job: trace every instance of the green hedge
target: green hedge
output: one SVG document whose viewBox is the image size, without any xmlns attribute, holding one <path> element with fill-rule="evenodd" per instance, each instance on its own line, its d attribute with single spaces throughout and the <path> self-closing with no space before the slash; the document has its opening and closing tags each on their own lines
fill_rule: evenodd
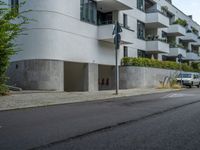
<svg viewBox="0 0 200 150">
<path fill-rule="evenodd" d="M 180 64 L 176 63 L 177 62 L 167 61 L 163 61 L 155 60 L 147 58 L 136 58 L 126 57 L 122 59 L 122 65 L 126 66 L 130 66 L 147 67 L 157 68 L 166 69 L 179 70 L 180 68 Z M 198 69 L 194 69 L 194 68 L 189 66 L 187 63 L 183 63 L 182 66 L 183 71 L 192 72 L 200 72 L 200 70 Z"/>
</svg>

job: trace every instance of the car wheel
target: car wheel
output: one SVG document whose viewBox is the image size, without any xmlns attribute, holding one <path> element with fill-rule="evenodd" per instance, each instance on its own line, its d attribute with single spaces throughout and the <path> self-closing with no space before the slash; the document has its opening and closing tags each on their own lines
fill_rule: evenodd
<svg viewBox="0 0 200 150">
<path fill-rule="evenodd" d="M 192 88 L 193 85 L 193 81 L 189 86 L 189 88 Z"/>
</svg>

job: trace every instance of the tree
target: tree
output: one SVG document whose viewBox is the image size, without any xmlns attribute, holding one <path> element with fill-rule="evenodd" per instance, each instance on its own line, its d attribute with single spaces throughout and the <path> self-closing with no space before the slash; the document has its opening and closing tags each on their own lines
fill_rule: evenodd
<svg viewBox="0 0 200 150">
<path fill-rule="evenodd" d="M 9 61 L 11 56 L 17 53 L 17 46 L 15 43 L 16 38 L 21 35 L 23 35 L 25 30 L 24 25 L 29 23 L 30 20 L 24 16 L 24 13 L 26 13 L 31 10 L 19 12 L 19 7 L 25 4 L 25 1 L 15 5 L 14 7 L 9 5 L 9 4 L 4 2 L 1 0 L 0 1 L 0 95 L 4 95 L 8 93 L 8 89 L 6 85 L 8 78 L 6 75 L 7 70 L 9 66 Z"/>
</svg>

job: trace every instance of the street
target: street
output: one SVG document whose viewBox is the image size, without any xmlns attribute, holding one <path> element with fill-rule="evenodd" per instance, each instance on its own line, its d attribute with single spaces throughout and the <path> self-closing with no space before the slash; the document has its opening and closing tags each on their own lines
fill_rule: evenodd
<svg viewBox="0 0 200 150">
<path fill-rule="evenodd" d="M 3 150 L 198 150 L 200 146 L 200 94 L 199 89 L 194 88 L 181 91 L 165 93 L 145 95 L 141 96 L 128 97 L 90 102 L 86 102 L 70 104 L 36 108 L 7 111 L 0 112 L 0 149 Z"/>
</svg>

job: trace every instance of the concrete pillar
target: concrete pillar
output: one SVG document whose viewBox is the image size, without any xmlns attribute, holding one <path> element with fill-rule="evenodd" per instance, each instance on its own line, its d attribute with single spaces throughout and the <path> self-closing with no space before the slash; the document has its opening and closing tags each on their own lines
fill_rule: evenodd
<svg viewBox="0 0 200 150">
<path fill-rule="evenodd" d="M 98 77 L 99 79 L 98 74 L 98 64 L 95 64 L 89 63 L 87 69 L 87 79 L 88 77 L 87 81 L 88 91 L 91 92 L 98 91 Z"/>
<path fill-rule="evenodd" d="M 162 54 L 158 54 L 158 59 L 159 61 L 163 61 L 162 56 Z"/>
<path fill-rule="evenodd" d="M 188 49 L 189 49 L 191 53 L 192 50 L 192 44 L 190 42 L 188 45 Z"/>
</svg>

